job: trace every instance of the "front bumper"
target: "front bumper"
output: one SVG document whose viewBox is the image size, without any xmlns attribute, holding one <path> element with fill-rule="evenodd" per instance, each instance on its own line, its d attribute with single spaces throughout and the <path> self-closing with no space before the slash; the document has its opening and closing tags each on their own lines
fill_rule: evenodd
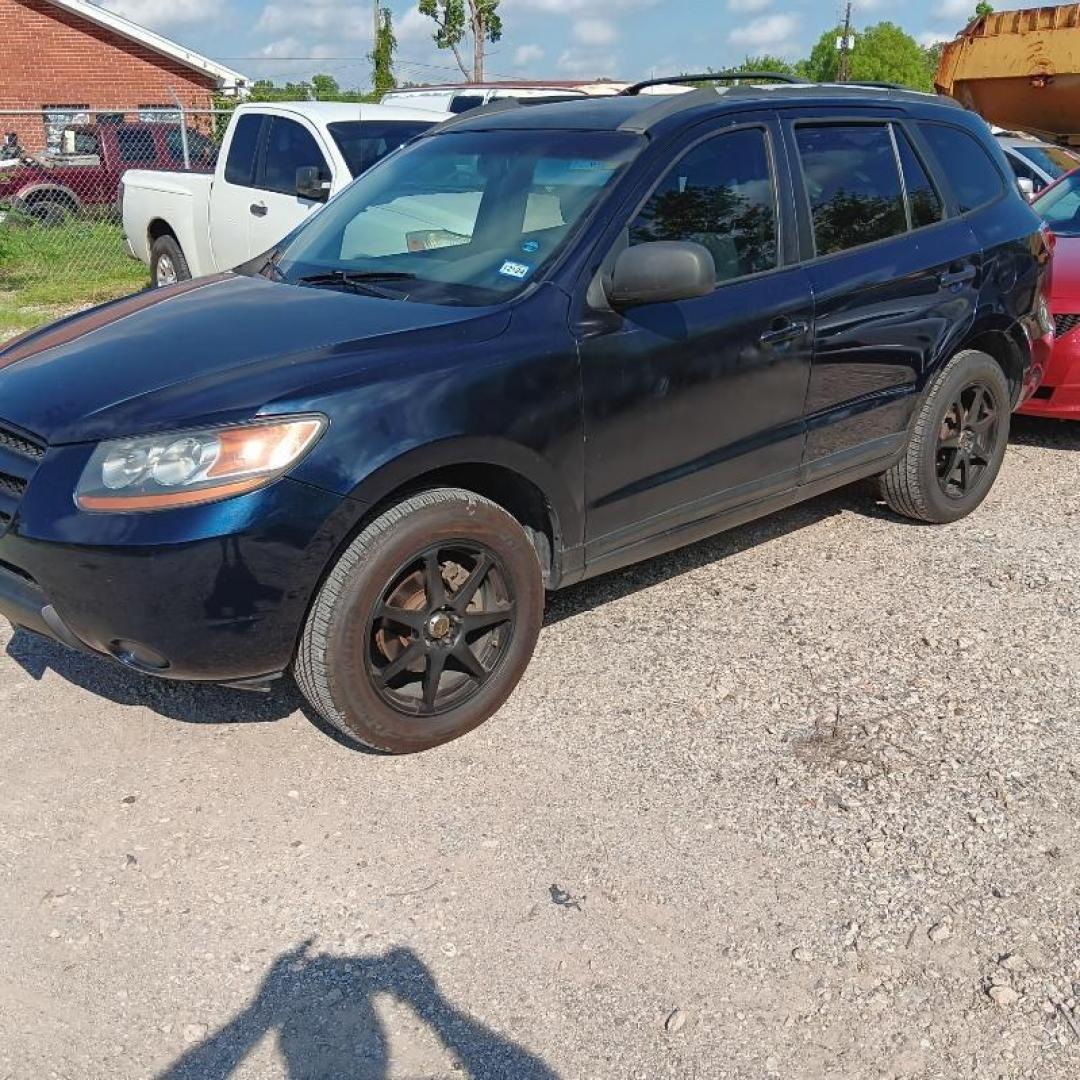
<svg viewBox="0 0 1080 1080">
<path fill-rule="evenodd" d="M 1080 420 L 1080 328 L 1076 328 L 1056 339 L 1041 385 L 1019 408 L 1019 413 L 1052 418 Z"/>
<path fill-rule="evenodd" d="M 166 678 L 223 683 L 261 682 L 285 670 L 291 664 L 308 607 L 326 567 L 360 515 L 358 504 L 288 478 L 263 490 L 216 504 L 148 514 L 86 514 L 74 507 L 71 485 L 64 483 L 66 449 L 51 451 L 0 544 L 0 613 L 15 625 L 52 638 L 68 646 L 115 659 L 138 670 Z"/>
</svg>

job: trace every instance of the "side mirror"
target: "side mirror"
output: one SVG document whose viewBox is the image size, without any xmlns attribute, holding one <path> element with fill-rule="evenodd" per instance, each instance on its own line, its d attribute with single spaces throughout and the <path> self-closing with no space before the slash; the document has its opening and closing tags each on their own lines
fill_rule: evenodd
<svg viewBox="0 0 1080 1080">
<path fill-rule="evenodd" d="M 320 169 L 316 166 L 303 166 L 296 169 L 296 194 L 300 197 L 315 201 L 324 202 L 328 200 L 331 186 L 330 182 L 323 179 Z"/>
<path fill-rule="evenodd" d="M 617 311 L 640 305 L 687 300 L 708 295 L 716 289 L 715 263 L 711 254 L 703 245 L 690 242 L 656 241 L 629 247 L 618 256 L 608 291 L 608 300 Z"/>
<path fill-rule="evenodd" d="M 1021 193 L 1029 202 L 1034 198 L 1035 192 L 1035 185 L 1033 180 L 1028 177 L 1017 177 L 1017 185 Z"/>
</svg>

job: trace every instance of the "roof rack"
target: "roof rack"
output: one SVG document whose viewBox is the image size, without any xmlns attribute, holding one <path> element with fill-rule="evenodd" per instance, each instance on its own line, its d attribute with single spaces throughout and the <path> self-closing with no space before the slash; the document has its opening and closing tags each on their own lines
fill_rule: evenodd
<svg viewBox="0 0 1080 1080">
<path fill-rule="evenodd" d="M 729 82 L 748 80 L 769 81 L 798 85 L 803 85 L 806 81 L 785 73 L 762 71 L 743 71 L 737 72 L 691 74 L 645 80 L 632 85 L 621 91 L 618 96 L 636 96 L 644 89 L 655 86 L 687 84 L 722 81 Z"/>
<path fill-rule="evenodd" d="M 521 107 L 521 100 L 510 97 L 506 97 L 493 100 L 482 106 L 471 109 L 435 124 L 421 135 L 442 133 L 453 128 L 473 121 L 480 116 L 484 116 Z"/>
</svg>

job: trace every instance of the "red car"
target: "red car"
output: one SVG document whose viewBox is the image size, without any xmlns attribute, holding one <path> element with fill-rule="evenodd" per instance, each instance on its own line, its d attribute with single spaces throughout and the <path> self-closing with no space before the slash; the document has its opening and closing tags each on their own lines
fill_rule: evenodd
<svg viewBox="0 0 1080 1080">
<path fill-rule="evenodd" d="M 1050 304 L 1056 331 L 1056 341 L 1041 387 L 1018 409 L 1021 413 L 1061 419 L 1080 420 L 1080 168 L 1065 175 L 1041 193 L 1032 203 L 1033 208 L 1044 218 L 1056 238 L 1052 274 Z"/>
<path fill-rule="evenodd" d="M 63 132 L 66 145 L 58 152 L 7 161 L 0 169 L 0 207 L 24 212 L 44 224 L 60 224 L 74 214 L 116 212 L 121 178 L 127 169 L 179 170 L 184 168 L 183 145 L 179 124 L 135 122 L 129 123 L 72 125 Z M 210 137 L 189 127 L 187 134 L 189 160 L 193 170 L 210 171 L 216 161 L 216 148 Z"/>
</svg>

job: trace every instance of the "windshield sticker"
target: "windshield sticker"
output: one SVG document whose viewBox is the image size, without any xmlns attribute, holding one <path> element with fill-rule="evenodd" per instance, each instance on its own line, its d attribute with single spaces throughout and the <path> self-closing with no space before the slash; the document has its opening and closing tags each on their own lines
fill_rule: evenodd
<svg viewBox="0 0 1080 1080">
<path fill-rule="evenodd" d="M 524 280 L 531 273 L 532 267 L 527 264 L 508 260 L 502 264 L 499 270 L 500 275 L 520 280 Z"/>
<path fill-rule="evenodd" d="M 539 251 L 540 247 L 540 242 L 534 239 L 530 239 L 523 242 L 520 249 L 525 253 L 529 254 L 533 254 Z"/>
</svg>

